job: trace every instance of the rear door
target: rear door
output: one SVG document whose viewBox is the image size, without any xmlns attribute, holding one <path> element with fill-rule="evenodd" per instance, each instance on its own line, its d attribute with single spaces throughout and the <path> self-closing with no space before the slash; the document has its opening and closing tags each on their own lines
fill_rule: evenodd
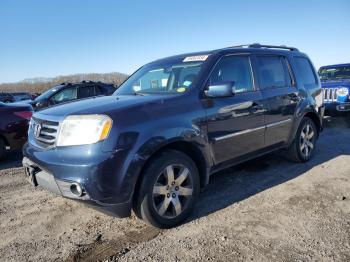
<svg viewBox="0 0 350 262">
<path fill-rule="evenodd" d="M 251 63 L 251 59 L 249 54 L 233 54 L 222 57 L 215 66 L 212 72 L 207 85 L 214 85 L 230 81 L 235 83 L 236 93 L 231 97 L 207 98 L 207 116 L 208 136 L 214 158 L 215 164 L 239 157 L 262 148 L 264 145 L 264 134 L 265 130 L 264 115 L 264 111 L 261 104 L 263 99 L 261 92 L 255 88 L 255 83 Z"/>
<path fill-rule="evenodd" d="M 296 86 L 287 57 L 280 55 L 272 55 L 256 55 L 255 60 L 256 71 L 258 71 L 259 85 L 267 110 L 265 118 L 266 127 L 265 140 L 265 145 L 268 146 L 286 143 L 291 132 L 294 118 L 294 114 L 297 105 L 300 100 L 299 92 Z"/>
</svg>

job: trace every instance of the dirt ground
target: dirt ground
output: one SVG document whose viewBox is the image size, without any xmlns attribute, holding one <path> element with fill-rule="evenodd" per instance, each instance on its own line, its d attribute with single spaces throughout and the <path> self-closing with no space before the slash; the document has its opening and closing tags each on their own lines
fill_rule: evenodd
<svg viewBox="0 0 350 262">
<path fill-rule="evenodd" d="M 148 226 L 134 217 L 127 219 L 113 218 L 93 210 L 81 204 L 52 194 L 40 189 L 34 189 L 25 181 L 19 154 L 13 154 L 0 163 L 0 261 L 209 261 L 213 260 L 224 261 L 350 261 L 350 129 L 343 118 L 328 118 L 318 143 L 317 151 L 313 160 L 305 164 L 294 164 L 284 160 L 281 151 L 227 170 L 212 177 L 210 184 L 203 192 L 193 214 L 187 223 L 174 229 L 161 231 Z"/>
</svg>

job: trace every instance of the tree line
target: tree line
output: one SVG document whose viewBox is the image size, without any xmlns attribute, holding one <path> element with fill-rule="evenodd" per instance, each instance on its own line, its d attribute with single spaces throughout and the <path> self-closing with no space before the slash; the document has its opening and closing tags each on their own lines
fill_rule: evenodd
<svg viewBox="0 0 350 262">
<path fill-rule="evenodd" d="M 72 83 L 84 81 L 98 81 L 106 83 L 111 83 L 118 86 L 129 76 L 122 73 L 115 72 L 110 73 L 96 73 L 80 74 L 76 74 L 64 76 L 59 76 L 52 78 L 36 78 L 26 79 L 18 82 L 12 83 L 4 83 L 0 84 L 0 92 L 20 92 L 41 93 L 54 86 L 63 83 Z"/>
</svg>

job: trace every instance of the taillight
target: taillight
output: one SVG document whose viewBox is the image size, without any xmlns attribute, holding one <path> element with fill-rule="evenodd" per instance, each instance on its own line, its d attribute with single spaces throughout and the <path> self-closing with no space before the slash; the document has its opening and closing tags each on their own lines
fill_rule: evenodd
<svg viewBox="0 0 350 262">
<path fill-rule="evenodd" d="M 15 115 L 21 118 L 23 118 L 29 120 L 30 120 L 33 114 L 31 111 L 20 111 L 18 112 L 14 112 Z"/>
</svg>

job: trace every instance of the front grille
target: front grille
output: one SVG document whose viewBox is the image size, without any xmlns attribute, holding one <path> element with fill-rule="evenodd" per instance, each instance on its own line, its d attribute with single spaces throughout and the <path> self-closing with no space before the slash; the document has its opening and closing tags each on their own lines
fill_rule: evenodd
<svg viewBox="0 0 350 262">
<path fill-rule="evenodd" d="M 33 135 L 33 137 L 39 145 L 43 146 L 44 147 L 49 147 L 54 146 L 57 136 L 58 132 L 59 124 L 58 122 L 49 121 L 40 119 L 34 119 L 33 117 L 31 127 L 31 131 Z"/>
<path fill-rule="evenodd" d="M 339 89 L 335 88 L 323 88 L 323 97 L 325 102 L 336 102 L 338 97 L 337 96 L 337 90 Z"/>
</svg>

